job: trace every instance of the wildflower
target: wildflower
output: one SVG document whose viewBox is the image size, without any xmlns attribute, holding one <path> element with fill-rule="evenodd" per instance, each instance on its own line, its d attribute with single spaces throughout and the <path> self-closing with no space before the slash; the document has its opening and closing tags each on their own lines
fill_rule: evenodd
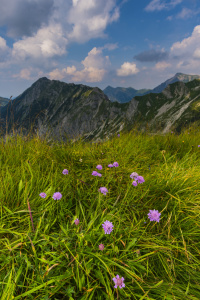
<svg viewBox="0 0 200 300">
<path fill-rule="evenodd" d="M 103 225 L 102 223 L 102 226 L 105 232 L 105 234 L 110 234 L 113 229 L 114 225 L 113 226 L 112 222 L 106 220 L 104 223 Z"/>
<path fill-rule="evenodd" d="M 133 180 L 132 185 L 137 186 L 137 182 L 135 180 L 134 182 Z"/>
<path fill-rule="evenodd" d="M 99 248 L 101 251 L 104 249 L 104 245 L 102 244 L 101 245 L 100 243 Z"/>
<path fill-rule="evenodd" d="M 56 192 L 56 194 L 55 192 L 52 198 L 55 200 L 60 200 L 62 198 L 62 194 L 60 192 Z"/>
<path fill-rule="evenodd" d="M 82 162 L 82 159 L 80 159 L 80 162 Z"/>
<path fill-rule="evenodd" d="M 64 169 L 62 173 L 63 174 L 65 175 L 68 174 L 68 170 L 66 169 Z"/>
<path fill-rule="evenodd" d="M 118 137 L 120 137 L 120 134 L 118 134 Z"/>
<path fill-rule="evenodd" d="M 129 177 L 133 179 L 133 177 L 137 177 L 139 175 L 135 172 L 134 172 L 130 175 L 131 176 Z"/>
<path fill-rule="evenodd" d="M 75 225 L 77 225 L 79 224 L 79 219 L 78 218 L 74 221 Z"/>
<path fill-rule="evenodd" d="M 93 176 L 97 176 L 98 172 L 97 171 L 93 171 L 92 174 Z"/>
<path fill-rule="evenodd" d="M 108 167 L 110 167 L 110 168 L 114 166 L 111 164 L 109 164 Z"/>
<path fill-rule="evenodd" d="M 46 193 L 43 192 L 39 194 L 42 198 L 45 198 L 47 196 Z"/>
<path fill-rule="evenodd" d="M 142 176 L 138 176 L 134 179 L 138 181 L 138 183 L 142 183 L 145 182 L 144 178 Z"/>
<path fill-rule="evenodd" d="M 93 171 L 92 174 L 93 176 L 97 176 L 101 177 L 103 175 L 97 172 L 98 171 Z"/>
<path fill-rule="evenodd" d="M 159 217 L 160 218 L 161 213 L 157 212 L 159 211 L 157 210 L 153 209 L 155 210 L 149 210 L 149 214 L 147 214 L 149 219 L 151 220 L 149 221 L 154 221 L 159 222 L 160 221 Z"/>
<path fill-rule="evenodd" d="M 120 289 L 123 287 L 125 287 L 125 284 L 123 283 L 124 279 L 122 276 L 121 279 L 117 273 L 116 277 L 113 278 L 113 280 L 115 284 L 114 288 L 117 288 L 118 285 Z"/>
<path fill-rule="evenodd" d="M 200 147 L 200 145 L 197 146 Z"/>
<path fill-rule="evenodd" d="M 101 165 L 97 165 L 96 167 L 98 170 L 102 170 L 102 166 Z"/>
<path fill-rule="evenodd" d="M 120 165 L 116 162 L 114 162 L 113 165 L 114 167 L 118 167 Z"/>
<path fill-rule="evenodd" d="M 107 188 L 103 187 L 100 187 L 99 191 L 105 195 L 106 195 L 107 191 L 108 192 Z"/>
</svg>

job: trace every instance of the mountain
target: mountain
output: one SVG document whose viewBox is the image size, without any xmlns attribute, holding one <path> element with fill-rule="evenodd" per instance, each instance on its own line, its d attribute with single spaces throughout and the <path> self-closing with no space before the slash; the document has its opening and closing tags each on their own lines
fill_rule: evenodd
<svg viewBox="0 0 200 300">
<path fill-rule="evenodd" d="M 109 137 L 121 131 L 126 132 L 130 130 L 136 125 L 139 131 L 145 131 L 148 126 L 150 132 L 164 134 L 172 130 L 178 132 L 186 125 L 200 120 L 200 80 L 196 79 L 187 83 L 181 82 L 176 82 L 167 86 L 161 93 L 151 93 L 141 96 L 135 96 L 130 102 L 126 103 L 111 102 L 105 94 L 98 87 L 92 88 L 83 84 L 76 85 L 72 83 L 68 84 L 63 82 L 48 79 L 44 77 L 38 80 L 29 88 L 14 100 L 10 101 L 6 106 L 0 108 L 1 123 L 1 129 L 5 137 L 6 121 L 6 115 L 8 124 L 8 134 L 10 133 L 13 121 L 15 124 L 15 130 L 18 134 L 23 127 L 22 134 L 27 135 L 31 128 L 33 122 L 33 134 L 37 131 L 40 137 L 46 134 L 49 128 L 50 140 L 62 140 L 66 142 L 69 139 L 77 140 L 80 136 L 87 140 L 95 142 L 109 139 Z"/>
<path fill-rule="evenodd" d="M 120 103 L 125 103 L 131 101 L 132 98 L 136 96 L 140 96 L 145 95 L 151 93 L 160 93 L 170 84 L 180 81 L 185 83 L 191 81 L 195 79 L 200 79 L 200 75 L 188 75 L 181 73 L 176 73 L 173 77 L 167 80 L 159 85 L 153 89 L 145 89 L 137 90 L 133 88 L 124 88 L 120 87 L 114 88 L 110 86 L 106 87 L 103 91 L 108 97 L 110 101 L 114 102 L 115 101 L 119 102 Z"/>
<path fill-rule="evenodd" d="M 105 95 L 107 95 L 110 101 L 113 102 L 125 103 L 130 101 L 133 97 L 143 95 L 147 93 L 152 90 L 145 89 L 137 90 L 131 87 L 127 88 L 120 87 L 114 88 L 110 86 L 107 86 L 103 91 Z"/>
<path fill-rule="evenodd" d="M 167 80 L 156 87 L 152 90 L 151 89 L 151 93 L 161 93 L 168 85 L 173 83 L 176 82 L 180 81 L 186 83 L 195 79 L 200 79 L 200 76 L 198 75 L 189 75 L 181 73 L 176 73 L 173 77 Z"/>
<path fill-rule="evenodd" d="M 0 106 L 3 106 L 7 105 L 10 100 L 10 99 L 2 97 L 0 97 Z"/>
<path fill-rule="evenodd" d="M 111 103 L 105 94 L 98 87 L 92 88 L 83 84 L 76 85 L 72 83 L 70 84 L 54 80 L 50 80 L 45 77 L 38 80 L 29 88 L 5 106 L 0 108 L 1 130 L 5 136 L 6 130 L 6 117 L 7 115 L 8 131 L 9 133 L 14 122 L 16 131 L 16 132 L 20 133 L 21 126 L 23 128 L 22 133 L 27 135 L 31 128 L 31 124 L 34 123 L 33 130 L 35 133 L 37 129 L 40 136 L 45 135 L 49 128 L 51 132 L 51 137 L 57 138 L 60 134 L 60 130 L 63 141 L 65 138 L 65 133 L 71 139 L 75 138 L 84 134 L 89 135 L 91 139 L 94 136 L 99 137 L 104 130 L 107 135 L 111 134 L 115 123 L 123 119 L 123 105 L 120 106 L 118 103 Z M 107 128 L 109 129 L 107 133 Z"/>
</svg>

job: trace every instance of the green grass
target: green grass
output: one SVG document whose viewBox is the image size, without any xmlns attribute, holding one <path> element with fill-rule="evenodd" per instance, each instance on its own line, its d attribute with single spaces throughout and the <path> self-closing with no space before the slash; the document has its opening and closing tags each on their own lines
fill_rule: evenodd
<svg viewBox="0 0 200 300">
<path fill-rule="evenodd" d="M 200 134 L 197 128 L 191 128 L 178 135 L 170 133 L 164 136 L 138 132 L 134 130 L 128 133 L 121 133 L 120 137 L 114 136 L 109 140 L 101 143 L 91 143 L 80 140 L 74 143 L 50 143 L 36 135 L 31 137 L 13 136 L 1 141 L 0 159 L 1 169 L 0 191 L 1 195 L 0 244 L 0 296 L 2 300 L 19 299 L 37 299 L 41 300 L 54 299 L 98 299 L 128 299 L 141 300 L 146 299 L 165 300 L 182 299 L 200 300 L 200 294 L 200 162 Z M 144 183 L 133 186 L 130 175 L 134 171 L 145 178 Z M 147 215 L 153 208 L 161 212 L 160 222 L 150 221 Z M 117 274 L 124 279 L 125 287 L 115 289 L 113 279 Z M 107 220 L 115 225 L 111 234 L 105 234 L 102 225 Z M 60 201 L 51 198 L 56 191 L 62 194 Z M 105 196 L 97 190 L 101 187 L 106 187 L 109 192 Z M 119 167 L 107 168 L 108 164 L 118 161 Z M 102 174 L 102 178 L 91 175 L 95 170 Z M 48 195 L 44 199 L 38 195 L 43 192 Z M 103 251 L 99 250 L 99 244 L 105 244 Z M 61 174 L 64 169 L 69 171 L 68 175 Z M 102 165 L 102 170 L 95 169 L 98 164 Z M 77 226 L 74 222 L 77 217 L 80 222 Z"/>
</svg>

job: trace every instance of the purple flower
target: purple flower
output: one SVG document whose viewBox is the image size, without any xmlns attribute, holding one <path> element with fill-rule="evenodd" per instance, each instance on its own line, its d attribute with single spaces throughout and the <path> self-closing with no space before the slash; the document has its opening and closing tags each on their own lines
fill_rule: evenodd
<svg viewBox="0 0 200 300">
<path fill-rule="evenodd" d="M 118 134 L 118 137 L 120 137 L 120 134 Z"/>
<path fill-rule="evenodd" d="M 104 245 L 102 244 L 101 245 L 100 243 L 99 248 L 101 251 L 104 249 Z"/>
<path fill-rule="evenodd" d="M 79 219 L 78 218 L 74 221 L 76 226 L 77 225 L 79 224 Z"/>
<path fill-rule="evenodd" d="M 120 165 L 116 162 L 114 162 L 113 165 L 114 167 L 118 167 Z"/>
<path fill-rule="evenodd" d="M 42 198 L 45 198 L 47 196 L 46 193 L 43 192 L 39 194 Z"/>
<path fill-rule="evenodd" d="M 96 167 L 98 170 L 102 170 L 102 166 L 101 165 L 97 165 Z"/>
<path fill-rule="evenodd" d="M 114 225 L 113 226 L 112 222 L 106 220 L 102 225 L 103 228 L 105 232 L 105 234 L 110 234 L 113 229 Z"/>
<path fill-rule="evenodd" d="M 123 283 L 124 279 L 122 276 L 120 279 L 119 275 L 115 275 L 117 276 L 113 278 L 113 280 L 115 284 L 114 288 L 117 288 L 118 285 L 120 289 L 123 287 L 125 287 L 125 284 Z"/>
<path fill-rule="evenodd" d="M 62 198 L 62 194 L 60 192 L 56 192 L 56 194 L 55 192 L 52 198 L 55 200 L 60 200 Z"/>
<path fill-rule="evenodd" d="M 200 145 L 197 146 L 200 147 Z"/>
<path fill-rule="evenodd" d="M 133 180 L 132 185 L 137 186 L 137 182 L 135 180 L 134 182 Z"/>
<path fill-rule="evenodd" d="M 155 210 L 149 210 L 149 213 L 147 214 L 149 219 L 151 220 L 149 221 L 154 221 L 159 222 L 160 221 L 159 217 L 160 219 L 161 213 L 158 212 L 158 210 L 153 209 Z"/>
<path fill-rule="evenodd" d="M 97 176 L 98 172 L 97 171 L 93 171 L 92 174 L 93 176 Z"/>
<path fill-rule="evenodd" d="M 134 179 L 133 178 L 138 176 L 138 173 L 134 172 L 130 175 L 130 178 Z"/>
<path fill-rule="evenodd" d="M 93 176 L 97 176 L 101 177 L 103 175 L 97 172 L 98 171 L 93 171 L 92 174 Z"/>
<path fill-rule="evenodd" d="M 62 173 L 63 174 L 65 175 L 68 174 L 68 170 L 66 169 L 64 169 Z"/>
<path fill-rule="evenodd" d="M 111 164 L 109 164 L 108 167 L 110 167 L 110 168 L 114 166 Z"/>
<path fill-rule="evenodd" d="M 103 187 L 100 187 L 99 191 L 105 195 L 106 195 L 107 191 L 108 192 L 107 188 Z"/>
<path fill-rule="evenodd" d="M 134 179 L 138 181 L 138 183 L 142 183 L 145 182 L 144 178 L 142 176 L 138 176 Z"/>
</svg>

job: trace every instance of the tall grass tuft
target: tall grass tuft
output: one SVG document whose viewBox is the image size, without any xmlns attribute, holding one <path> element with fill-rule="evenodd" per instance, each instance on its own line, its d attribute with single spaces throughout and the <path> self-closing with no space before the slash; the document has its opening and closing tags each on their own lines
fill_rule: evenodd
<svg viewBox="0 0 200 300">
<path fill-rule="evenodd" d="M 11 136 L 1 140 L 0 158 L 1 170 L 0 191 L 1 195 L 0 244 L 0 296 L 2 300 L 13 299 L 64 299 L 94 299 L 175 300 L 183 299 L 200 300 L 200 294 L 200 162 L 200 133 L 192 126 L 189 130 L 177 135 L 172 132 L 165 135 L 150 135 L 146 132 L 141 133 L 134 129 L 130 132 L 118 132 L 109 140 L 99 143 L 92 143 L 81 141 L 73 143 L 49 144 L 46 139 L 42 139 L 36 134 L 26 138 L 21 135 Z"/>
</svg>

